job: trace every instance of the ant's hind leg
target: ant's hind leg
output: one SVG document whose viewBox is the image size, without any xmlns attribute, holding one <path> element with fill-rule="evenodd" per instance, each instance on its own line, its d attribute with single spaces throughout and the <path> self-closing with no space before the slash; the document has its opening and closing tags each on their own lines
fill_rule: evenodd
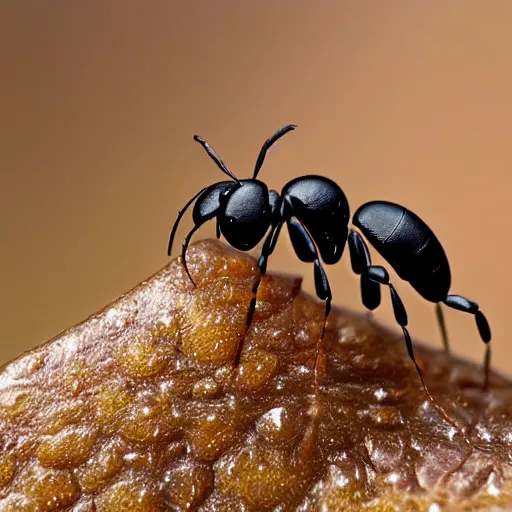
<svg viewBox="0 0 512 512">
<path fill-rule="evenodd" d="M 422 372 L 416 360 L 410 335 L 407 328 L 408 320 L 407 312 L 399 295 L 395 288 L 390 282 L 387 270 L 383 266 L 371 265 L 365 271 L 368 279 L 389 287 L 391 300 L 395 319 L 402 329 L 408 354 L 415 367 L 425 393 L 433 407 L 445 420 L 462 433 L 462 429 L 455 421 L 451 419 L 441 406 L 437 404 L 426 386 Z"/>
<path fill-rule="evenodd" d="M 484 358 L 484 382 L 483 389 L 487 391 L 489 384 L 489 379 L 491 356 L 491 349 L 490 345 L 491 337 L 491 332 L 489 324 L 486 318 L 479 308 L 479 304 L 459 295 L 448 295 L 446 299 L 442 302 L 448 307 L 474 315 L 478 331 L 481 339 L 486 344 L 486 350 Z"/>
<path fill-rule="evenodd" d="M 268 260 L 269 256 L 273 253 L 283 225 L 283 221 L 286 205 L 285 203 L 280 201 L 279 194 L 275 191 L 271 190 L 269 193 L 269 200 L 272 210 L 272 225 L 263 245 L 261 254 L 258 261 L 258 274 L 252 288 L 252 296 L 246 319 L 246 327 L 244 337 L 239 343 L 235 357 L 235 368 L 239 363 L 244 341 L 252 322 L 256 307 L 258 290 L 262 279 L 266 273 Z"/>
<path fill-rule="evenodd" d="M 314 277 L 316 294 L 319 299 L 324 301 L 325 306 L 322 330 L 317 345 L 314 368 L 315 382 L 315 387 L 318 388 L 319 372 L 321 357 L 323 350 L 323 341 L 325 336 L 327 321 L 331 308 L 332 295 L 326 273 L 319 259 L 317 250 L 311 237 L 301 222 L 297 218 L 293 217 L 288 220 L 288 227 L 290 238 L 296 254 L 301 261 L 305 262 L 314 263 Z"/>
<path fill-rule="evenodd" d="M 451 353 L 450 352 L 449 341 L 447 329 L 444 314 L 441 303 L 436 303 L 435 307 L 436 313 L 436 317 L 437 321 L 441 334 L 444 349 L 447 354 Z"/>
</svg>

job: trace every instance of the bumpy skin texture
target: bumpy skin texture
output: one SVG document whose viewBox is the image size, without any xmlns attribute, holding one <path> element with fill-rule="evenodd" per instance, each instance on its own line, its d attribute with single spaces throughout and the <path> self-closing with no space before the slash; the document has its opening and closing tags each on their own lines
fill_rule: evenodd
<svg viewBox="0 0 512 512">
<path fill-rule="evenodd" d="M 493 374 L 491 393 L 480 392 L 481 368 L 418 347 L 417 356 L 431 390 L 440 405 L 466 430 L 466 436 L 458 432 L 429 405 L 398 335 L 384 330 L 367 317 L 334 310 L 329 319 L 319 392 L 315 393 L 312 368 L 324 307 L 300 292 L 299 278 L 269 276 L 261 282 L 256 313 L 237 370 L 232 365 L 239 340 L 243 336 L 256 268 L 254 259 L 207 240 L 189 248 L 189 267 L 199 286 L 191 287 L 179 259 L 102 311 L 0 370 L 0 511 L 148 512 L 159 511 L 297 511 L 489 510 L 505 510 L 512 501 L 512 384 Z"/>
</svg>

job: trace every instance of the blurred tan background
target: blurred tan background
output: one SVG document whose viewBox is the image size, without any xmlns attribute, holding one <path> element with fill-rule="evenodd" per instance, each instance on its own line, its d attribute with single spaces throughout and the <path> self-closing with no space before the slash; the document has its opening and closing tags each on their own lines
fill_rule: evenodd
<svg viewBox="0 0 512 512">
<path fill-rule="evenodd" d="M 201 187 L 225 178 L 191 138 L 196 133 L 204 136 L 239 177 L 249 177 L 262 142 L 283 124 L 296 123 L 300 126 L 272 149 L 260 177 L 277 190 L 299 174 L 319 173 L 337 180 L 347 194 L 353 211 L 369 199 L 397 200 L 423 217 L 441 238 L 452 264 L 453 291 L 477 299 L 493 326 L 495 367 L 512 372 L 512 348 L 506 322 L 511 318 L 508 296 L 512 287 L 512 274 L 509 270 L 512 169 L 512 4 L 509 0 L 432 2 L 413 0 L 379 2 L 294 0 L 246 2 L 231 0 L 183 2 L 165 1 L 53 2 L 6 0 L 0 3 L 0 225 L 1 231 L 0 364 L 49 338 L 115 299 L 165 264 L 168 235 L 178 209 Z M 397 283 L 410 315 L 413 336 L 440 345 L 432 305 L 421 300 L 405 283 Z M 480 361 L 483 351 L 472 317 L 449 310 L 447 316 L 454 349 L 461 355 Z M 336 303 L 362 310 L 357 281 L 345 256 L 340 264 L 328 268 Z M 305 274 L 305 287 L 312 292 L 312 268 L 296 260 L 285 233 L 269 268 Z M 376 317 L 389 323 L 393 319 L 387 296 Z M 179 231 L 177 246 L 192 225 L 188 216 Z M 214 235 L 213 224 L 200 232 L 196 239 Z"/>
</svg>

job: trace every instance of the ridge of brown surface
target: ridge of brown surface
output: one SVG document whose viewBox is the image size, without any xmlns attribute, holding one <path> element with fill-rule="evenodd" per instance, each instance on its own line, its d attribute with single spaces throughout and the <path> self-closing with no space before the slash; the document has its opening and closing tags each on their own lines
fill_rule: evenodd
<svg viewBox="0 0 512 512">
<path fill-rule="evenodd" d="M 435 400 L 465 429 L 464 435 L 445 422 L 428 402 L 399 335 L 385 330 L 367 317 L 334 308 L 327 325 L 325 370 L 318 395 L 312 381 L 315 347 L 322 325 L 323 306 L 301 292 L 299 278 L 270 275 L 262 280 L 253 324 L 247 335 L 239 368 L 233 369 L 233 359 L 243 332 L 256 269 L 254 260 L 215 241 L 202 241 L 190 247 L 188 261 L 198 285 L 195 289 L 186 278 L 179 259 L 95 315 L 0 369 L 0 512 L 221 511 L 282 511 L 505 510 L 512 501 L 512 385 L 508 380 L 493 374 L 490 393 L 481 392 L 481 368 L 417 345 L 417 358 Z"/>
</svg>

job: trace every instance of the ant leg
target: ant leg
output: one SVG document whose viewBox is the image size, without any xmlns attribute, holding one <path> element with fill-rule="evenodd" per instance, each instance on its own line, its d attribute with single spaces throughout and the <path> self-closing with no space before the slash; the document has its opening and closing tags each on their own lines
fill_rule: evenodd
<svg viewBox="0 0 512 512">
<path fill-rule="evenodd" d="M 190 280 L 194 286 L 195 288 L 196 284 L 194 280 L 191 275 L 186 262 L 186 252 L 191 239 L 194 233 L 198 230 L 201 225 L 200 223 L 199 225 L 195 225 L 186 237 L 182 247 L 182 251 L 181 255 L 183 264 L 186 272 Z"/>
<path fill-rule="evenodd" d="M 168 256 L 171 256 L 172 247 L 175 235 L 180 221 L 182 217 L 191 204 L 198 198 L 198 196 L 206 190 L 206 188 L 203 188 L 190 199 L 181 210 L 179 210 L 177 218 L 174 224 L 170 235 L 168 247 Z"/>
<path fill-rule="evenodd" d="M 392 305 L 395 319 L 402 329 L 408 354 L 415 367 L 423 388 L 430 402 L 435 409 L 443 418 L 460 432 L 462 432 L 461 428 L 455 421 L 451 419 L 441 406 L 437 404 L 426 386 L 422 372 L 415 358 L 411 337 L 407 328 L 408 320 L 407 312 L 401 299 L 398 293 L 394 287 L 390 282 L 388 272 L 383 266 L 371 265 L 365 271 L 369 279 L 389 287 Z"/>
<path fill-rule="evenodd" d="M 258 263 L 258 266 L 261 272 L 264 274 L 266 273 L 268 258 L 273 252 L 277 243 L 283 224 L 284 223 L 280 221 L 275 228 L 269 234 L 269 235 L 265 241 Z"/>
<path fill-rule="evenodd" d="M 263 245 L 262 252 L 258 261 L 258 268 L 259 272 L 252 289 L 252 296 L 246 320 L 246 330 L 243 339 L 239 342 L 235 356 L 235 367 L 237 367 L 239 363 L 243 346 L 243 341 L 252 322 L 252 319 L 255 312 L 257 297 L 257 293 L 263 277 L 266 274 L 268 257 L 271 255 L 275 247 L 282 225 L 281 221 L 276 227 L 271 229 Z"/>
<path fill-rule="evenodd" d="M 311 237 L 302 223 L 296 217 L 291 217 L 288 221 L 288 227 L 290 238 L 296 254 L 302 262 L 314 262 L 314 277 L 316 294 L 319 299 L 324 301 L 325 306 L 323 324 L 321 334 L 317 344 L 314 369 L 315 381 L 315 386 L 318 390 L 318 378 L 320 358 L 324 338 L 326 330 L 327 319 L 331 309 L 332 296 L 328 279 L 324 269 L 319 259 L 317 250 Z"/>
<path fill-rule="evenodd" d="M 247 317 L 247 327 L 250 326 L 256 305 L 256 297 L 262 278 L 266 274 L 268 258 L 273 253 L 282 224 L 281 222 L 276 228 L 270 231 L 263 245 L 261 254 L 258 261 L 258 266 L 259 274 L 253 286 L 252 293 L 253 293 Z"/>
<path fill-rule="evenodd" d="M 440 329 L 443 345 L 446 353 L 449 354 L 450 352 L 449 341 L 446 324 L 444 315 L 441 303 L 436 303 L 435 308 L 437 321 Z"/>
<path fill-rule="evenodd" d="M 272 226 L 264 242 L 258 264 L 258 268 L 259 272 L 252 289 L 252 296 L 246 320 L 246 328 L 244 338 L 239 342 L 235 357 L 235 368 L 239 363 L 243 346 L 243 342 L 251 324 L 253 316 L 255 311 L 257 299 L 257 293 L 263 277 L 266 273 L 267 267 L 268 257 L 273 253 L 282 228 L 286 205 L 280 201 L 279 194 L 275 191 L 269 191 L 269 200 L 272 210 Z"/>
<path fill-rule="evenodd" d="M 325 302 L 325 310 L 323 326 L 321 336 L 321 340 L 324 338 L 326 327 L 327 318 L 330 312 L 331 308 L 332 295 L 329 284 L 327 276 L 323 267 L 318 258 L 314 262 L 314 275 L 315 287 L 316 293 L 319 298 Z"/>
<path fill-rule="evenodd" d="M 263 276 L 266 274 L 268 258 L 273 252 L 277 243 L 283 223 L 282 219 L 285 209 L 284 203 L 278 204 L 279 197 L 276 192 L 276 198 L 274 198 L 274 203 L 272 207 L 274 220 L 273 226 L 264 242 L 258 263 L 259 275 L 253 287 L 253 294 L 247 319 L 247 327 L 250 326 L 255 309 L 257 292 Z"/>
<path fill-rule="evenodd" d="M 489 324 L 486 318 L 479 308 L 477 303 L 459 295 L 448 295 L 446 299 L 442 302 L 448 307 L 474 315 L 478 331 L 481 339 L 486 344 L 486 350 L 484 358 L 484 380 L 483 391 L 487 390 L 489 385 L 489 377 L 491 357 L 491 349 L 490 345 L 491 337 L 491 332 Z"/>
<path fill-rule="evenodd" d="M 381 304 L 381 297 L 380 284 L 370 280 L 364 272 L 367 267 L 371 265 L 371 258 L 369 250 L 363 238 L 355 230 L 350 230 L 348 238 L 348 242 L 352 269 L 354 273 L 361 276 L 360 281 L 360 286 L 362 302 L 367 309 L 371 311 L 375 310 Z"/>
<path fill-rule="evenodd" d="M 221 235 L 220 224 L 218 217 L 216 220 L 216 238 L 219 239 L 220 239 Z"/>
</svg>

